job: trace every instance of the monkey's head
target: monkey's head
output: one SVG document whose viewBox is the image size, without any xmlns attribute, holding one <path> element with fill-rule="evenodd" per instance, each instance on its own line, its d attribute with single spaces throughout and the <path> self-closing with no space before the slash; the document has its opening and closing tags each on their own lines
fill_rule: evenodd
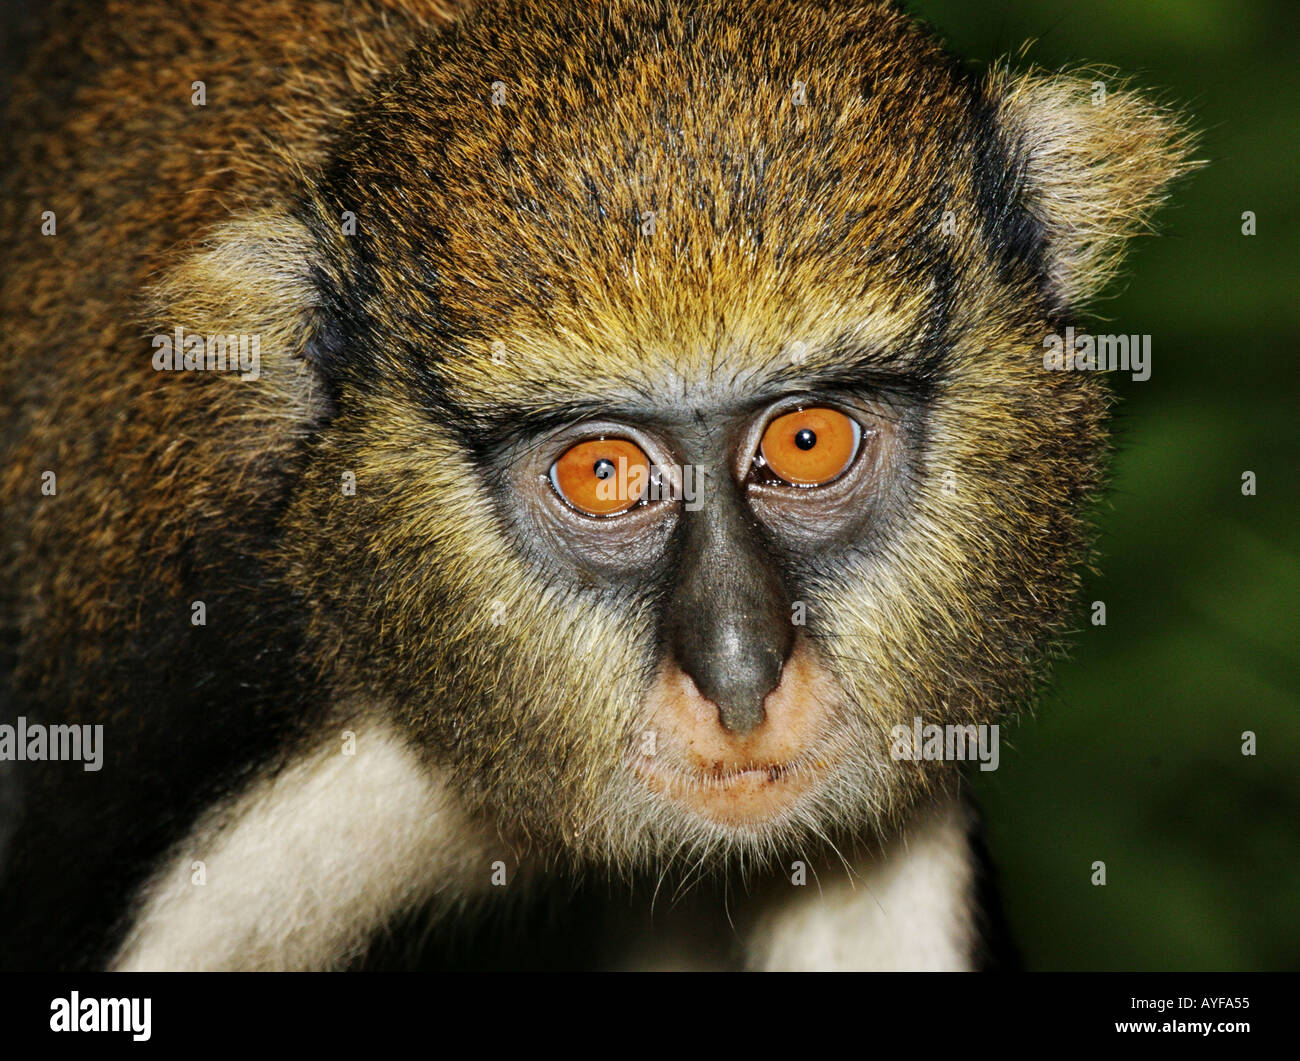
<svg viewBox="0 0 1300 1061">
<path fill-rule="evenodd" d="M 759 856 L 837 829 L 881 827 L 949 777 L 950 765 L 893 758 L 894 726 L 993 722 L 1027 695 L 1069 618 L 1104 449 L 1105 388 L 1093 373 L 1044 370 L 1044 343 L 1111 275 L 1124 245 L 1187 162 L 1180 122 L 1118 82 L 1065 75 L 970 74 L 894 7 L 773 0 L 743 4 L 622 0 L 587 16 L 577 5 L 493 4 L 423 45 L 361 104 L 292 209 L 234 233 L 249 299 L 292 304 L 281 345 L 301 351 L 331 400 L 313 421 L 283 531 L 288 577 L 309 607 L 309 637 L 334 693 L 390 712 L 477 803 L 510 829 L 623 863 L 678 854 Z"/>
</svg>

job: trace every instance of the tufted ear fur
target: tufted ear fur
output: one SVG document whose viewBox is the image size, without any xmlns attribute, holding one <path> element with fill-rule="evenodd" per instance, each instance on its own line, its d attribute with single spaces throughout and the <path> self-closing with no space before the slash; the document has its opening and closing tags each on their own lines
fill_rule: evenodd
<svg viewBox="0 0 1300 1061">
<path fill-rule="evenodd" d="M 1189 158 L 1196 144 L 1181 115 L 1153 101 L 1110 74 L 1091 70 L 1056 74 L 1033 70 L 1018 75 L 1001 66 L 989 74 L 989 88 L 1020 182 L 1021 203 L 1041 227 L 1045 239 L 1044 256 L 1050 298 L 1059 307 L 1079 307 L 1095 297 L 1116 274 L 1129 239 L 1147 228 L 1150 215 L 1163 200 L 1171 181 L 1202 164 Z"/>
<path fill-rule="evenodd" d="M 233 219 L 220 226 L 147 291 L 149 327 L 164 337 L 180 327 L 186 335 L 257 337 L 259 361 L 254 380 L 240 380 L 244 400 L 252 416 L 265 415 L 285 424 L 311 424 L 328 414 L 330 403 L 326 382 L 308 355 L 320 313 L 320 297 L 314 278 L 314 242 L 308 230 L 299 221 L 274 210 L 262 210 Z"/>
</svg>

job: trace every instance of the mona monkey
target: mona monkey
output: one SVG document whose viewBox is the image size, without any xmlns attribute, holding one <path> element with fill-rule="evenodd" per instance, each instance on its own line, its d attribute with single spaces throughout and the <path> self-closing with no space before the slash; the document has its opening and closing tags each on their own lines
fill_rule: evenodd
<svg viewBox="0 0 1300 1061">
<path fill-rule="evenodd" d="M 793 0 L 499 0 L 461 9 L 443 0 L 102 0 L 63 7 L 10 92 L 3 188 L 0 390 L 3 699 L 0 964 L 17 969 L 327 969 L 364 967 L 415 923 L 440 940 L 473 925 L 504 925 L 503 964 L 521 964 L 530 920 L 559 916 L 588 881 L 614 911 L 600 929 L 646 914 L 648 929 L 598 966 L 965 970 L 985 966 L 992 948 L 959 762 L 898 754 L 899 726 L 991 726 L 1026 703 L 1069 627 L 1105 462 L 1107 388 L 1094 372 L 1045 369 L 1044 338 L 1074 324 L 1191 159 L 1186 120 L 1110 74 L 968 69 L 894 3 Z M 51 761 L 19 734 L 102 734 L 101 761 Z"/>
</svg>

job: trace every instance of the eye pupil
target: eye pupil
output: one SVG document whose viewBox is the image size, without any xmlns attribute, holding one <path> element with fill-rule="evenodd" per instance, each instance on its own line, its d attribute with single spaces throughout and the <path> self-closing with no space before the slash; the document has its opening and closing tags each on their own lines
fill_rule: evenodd
<svg viewBox="0 0 1300 1061">
<path fill-rule="evenodd" d="M 596 461 L 593 467 L 593 472 L 596 478 L 600 480 L 605 480 L 615 473 L 616 469 L 614 463 L 608 459 L 604 458 Z"/>
<path fill-rule="evenodd" d="M 795 444 L 800 450 L 807 451 L 812 449 L 817 444 L 817 436 L 811 429 L 805 428 L 796 433 L 794 440 Z"/>
</svg>

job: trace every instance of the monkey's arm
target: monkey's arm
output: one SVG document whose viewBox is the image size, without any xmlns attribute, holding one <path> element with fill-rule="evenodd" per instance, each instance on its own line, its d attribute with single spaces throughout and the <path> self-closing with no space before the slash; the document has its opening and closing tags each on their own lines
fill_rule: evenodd
<svg viewBox="0 0 1300 1061">
<path fill-rule="evenodd" d="M 381 721 L 355 726 L 355 754 L 343 754 L 338 731 L 205 815 L 141 892 L 130 930 L 112 965 L 115 970 L 300 970 L 340 968 L 364 952 L 369 941 L 396 915 L 418 906 L 465 901 L 488 882 L 489 834 L 471 820 L 399 734 Z"/>
</svg>

